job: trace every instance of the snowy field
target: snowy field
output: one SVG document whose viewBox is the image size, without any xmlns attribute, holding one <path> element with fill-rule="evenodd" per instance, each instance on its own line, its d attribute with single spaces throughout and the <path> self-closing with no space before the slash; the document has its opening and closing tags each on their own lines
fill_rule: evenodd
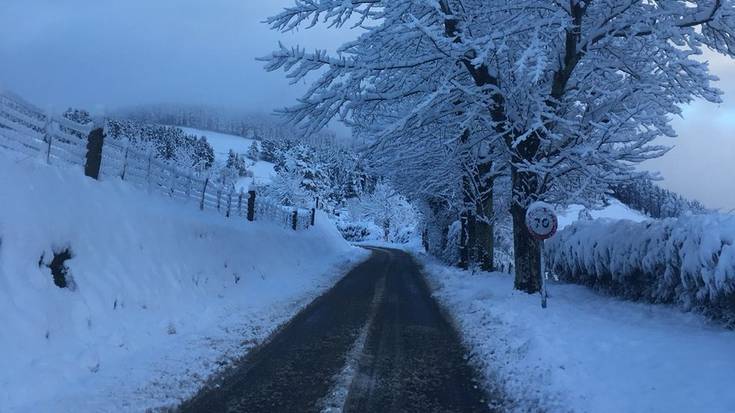
<svg viewBox="0 0 735 413">
<path fill-rule="evenodd" d="M 497 273 L 471 274 L 437 264 L 434 260 L 421 255 L 427 276 L 437 298 L 451 311 L 476 364 L 487 380 L 515 400 L 504 407 L 508 411 L 533 411 L 543 408 L 552 412 L 735 412 L 735 393 L 731 390 L 735 377 L 735 333 L 707 323 L 702 317 L 670 307 L 626 302 L 596 294 L 581 286 L 551 284 L 548 309 L 541 309 L 539 295 L 532 296 L 513 290 L 513 276 Z"/>
<path fill-rule="evenodd" d="M 603 218 L 616 219 L 621 220 L 621 219 L 639 222 L 650 219 L 648 216 L 623 204 L 619 201 L 615 199 L 610 199 L 609 205 L 599 209 L 589 210 L 590 214 L 593 219 Z M 562 230 L 573 223 L 578 220 L 580 212 L 585 208 L 580 205 L 571 205 L 563 212 L 558 214 L 559 226 L 559 230 Z"/>
<path fill-rule="evenodd" d="M 255 140 L 239 136 L 210 131 L 203 130 L 186 127 L 176 126 L 189 135 L 194 135 L 197 137 L 205 136 L 207 140 L 214 150 L 215 156 L 218 160 L 226 160 L 229 152 L 231 150 L 239 154 L 246 154 Z"/>
<path fill-rule="evenodd" d="M 252 144 L 255 140 L 239 136 L 184 127 L 178 127 L 186 133 L 199 137 L 204 136 L 213 148 L 215 155 L 215 159 L 219 162 L 226 162 L 230 149 L 238 154 L 246 155 Z M 261 185 L 270 183 L 275 174 L 274 165 L 271 163 L 263 161 L 257 161 L 249 168 L 253 173 L 253 177 L 240 179 L 236 185 L 237 189 L 242 189 L 246 191 L 251 183 Z"/>
<path fill-rule="evenodd" d="M 83 176 L 80 169 L 64 169 L 0 153 L 0 313 L 4 319 L 0 342 L 0 412 L 125 412 L 172 405 L 194 393 L 210 375 L 266 338 L 268 334 L 329 287 L 364 253 L 348 245 L 324 216 L 312 229 L 298 233 L 265 223 L 250 223 L 200 211 L 194 206 L 143 192 L 119 181 L 97 182 Z M 55 252 L 68 247 L 74 256 L 68 262 L 70 288 L 58 288 L 47 265 Z"/>
</svg>

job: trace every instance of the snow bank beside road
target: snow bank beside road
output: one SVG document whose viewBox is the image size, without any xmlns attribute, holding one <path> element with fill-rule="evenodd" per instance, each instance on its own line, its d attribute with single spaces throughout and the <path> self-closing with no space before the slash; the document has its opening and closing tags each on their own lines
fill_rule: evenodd
<svg viewBox="0 0 735 413">
<path fill-rule="evenodd" d="M 80 169 L 61 169 L 0 154 L 0 312 L 2 319 L 0 343 L 0 412 L 24 411 L 142 411 L 149 407 L 170 405 L 195 391 L 207 376 L 218 369 L 225 360 L 241 355 L 336 281 L 345 269 L 346 262 L 365 255 L 347 244 L 324 216 L 310 230 L 295 232 L 263 222 L 250 223 L 200 211 L 194 206 L 151 195 L 118 181 L 97 182 L 83 176 Z M 67 261 L 71 288 L 58 288 L 46 264 L 61 249 L 70 248 L 74 258 Z"/>
<path fill-rule="evenodd" d="M 735 412 L 735 393 L 731 390 L 735 377 L 735 332 L 708 325 L 700 316 L 682 313 L 670 307 L 628 302 L 600 296 L 584 287 L 572 285 L 550 285 L 549 308 L 541 309 L 538 295 L 532 296 L 513 290 L 513 277 L 503 274 L 473 274 L 438 265 L 433 259 L 419 256 L 435 295 L 453 315 L 476 364 L 484 375 L 490 387 L 502 390 L 516 401 L 503 406 L 504 411 L 597 412 Z"/>
</svg>

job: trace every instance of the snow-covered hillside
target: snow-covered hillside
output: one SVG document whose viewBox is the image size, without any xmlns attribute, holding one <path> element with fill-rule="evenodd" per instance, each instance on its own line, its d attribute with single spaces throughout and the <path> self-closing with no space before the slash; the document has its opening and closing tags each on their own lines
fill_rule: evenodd
<svg viewBox="0 0 735 413">
<path fill-rule="evenodd" d="M 644 214 L 627 206 L 614 198 L 611 198 L 608 205 L 602 208 L 589 210 L 590 215 L 593 219 L 604 218 L 619 220 L 626 220 L 638 222 L 651 219 Z M 580 205 L 570 205 L 566 210 L 558 214 L 559 224 L 559 231 L 570 225 L 579 219 L 580 212 L 586 208 Z"/>
<path fill-rule="evenodd" d="M 51 167 L 34 160 L 0 153 L 0 309 L 3 321 L 0 336 L 0 408 L 1 412 L 138 411 L 171 404 L 196 390 L 203 380 L 227 361 L 247 351 L 321 292 L 330 287 L 345 269 L 346 260 L 363 256 L 348 245 L 324 216 L 309 230 L 296 232 L 266 223 L 225 218 L 215 213 L 201 212 L 194 206 L 146 193 L 118 180 L 99 182 L 84 177 L 81 170 Z M 47 264 L 66 247 L 71 251 L 65 288 L 58 287 Z"/>
<path fill-rule="evenodd" d="M 214 151 L 216 161 L 224 163 L 227 159 L 230 149 L 237 154 L 246 155 L 255 140 L 239 136 L 185 127 L 180 127 L 185 133 L 199 137 L 205 136 L 208 142 L 212 147 Z M 275 174 L 274 166 L 272 163 L 259 160 L 253 163 L 248 169 L 253 172 L 253 178 L 242 178 L 237 184 L 237 188 L 246 190 L 251 182 L 258 184 L 266 184 L 270 183 Z"/>
<path fill-rule="evenodd" d="M 179 129 L 183 130 L 185 133 L 199 137 L 204 136 L 210 144 L 214 150 L 216 158 L 219 160 L 226 160 L 229 151 L 231 150 L 239 154 L 246 154 L 255 140 L 240 136 L 225 134 L 217 132 L 203 130 L 185 127 L 179 127 Z"/>
<path fill-rule="evenodd" d="M 723 413 L 735 411 L 735 393 L 731 390 L 735 375 L 735 333 L 707 323 L 702 317 L 670 307 L 627 302 L 599 295 L 584 287 L 572 285 L 551 285 L 548 309 L 541 309 L 539 296 L 513 290 L 513 276 L 497 273 L 472 274 L 438 264 L 432 259 L 423 257 L 427 275 L 435 295 L 451 312 L 476 365 L 484 375 L 489 388 L 503 391 L 513 400 L 501 407 L 501 411 L 600 412 L 698 412 Z"/>
</svg>

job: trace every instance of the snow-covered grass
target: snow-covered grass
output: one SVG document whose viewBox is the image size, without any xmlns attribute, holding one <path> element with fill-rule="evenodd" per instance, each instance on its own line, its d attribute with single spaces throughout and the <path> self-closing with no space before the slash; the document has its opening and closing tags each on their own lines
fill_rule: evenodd
<svg viewBox="0 0 735 413">
<path fill-rule="evenodd" d="M 3 319 L 0 334 L 0 412 L 113 411 L 142 411 L 151 407 L 168 406 L 195 392 L 205 379 L 231 359 L 242 355 L 330 286 L 346 271 L 348 265 L 366 254 L 348 245 L 326 217 L 318 217 L 316 226 L 299 233 L 266 223 L 230 219 L 155 195 L 148 194 L 120 181 L 97 182 L 83 176 L 81 169 L 62 169 L 0 153 L 0 313 Z M 47 265 L 55 252 L 68 247 L 74 255 L 67 263 L 72 288 L 58 288 Z"/>
<path fill-rule="evenodd" d="M 490 389 L 504 391 L 512 400 L 502 406 L 504 411 L 597 412 L 735 412 L 735 393 L 731 390 L 735 377 L 735 333 L 709 324 L 699 316 L 670 307 L 621 301 L 596 294 L 581 286 L 552 284 L 550 288 L 549 308 L 541 309 L 539 297 L 514 291 L 512 277 L 504 274 L 470 273 L 443 266 L 424 256 L 419 256 L 435 295 L 452 314 L 472 355 L 471 359 L 483 374 Z"/>
<path fill-rule="evenodd" d="M 581 221 L 569 226 L 546 243 L 550 267 L 564 281 L 583 284 L 629 298 L 666 303 L 678 303 L 687 309 L 696 308 L 735 326 L 735 215 L 708 214 L 681 217 L 677 219 L 651 220 L 640 223 L 624 220 L 603 219 L 592 221 Z"/>
<path fill-rule="evenodd" d="M 598 209 L 592 209 L 588 211 L 593 219 L 605 218 L 638 222 L 651 219 L 644 214 L 627 206 L 614 198 L 611 198 L 608 205 Z M 566 209 L 558 214 L 559 224 L 560 231 L 575 222 L 579 219 L 579 213 L 586 208 L 580 205 L 571 205 Z"/>
<path fill-rule="evenodd" d="M 238 154 L 247 154 L 252 144 L 255 140 L 240 136 L 227 134 L 216 132 L 185 127 L 178 127 L 189 135 L 194 135 L 198 137 L 204 136 L 212 147 L 215 153 L 215 157 L 219 160 L 226 160 L 229 152 L 231 150 Z"/>
<path fill-rule="evenodd" d="M 254 163 L 249 169 L 253 172 L 253 176 L 252 181 L 258 185 L 262 185 L 270 183 L 276 174 L 276 172 L 274 168 L 274 164 L 265 161 L 259 160 Z"/>
<path fill-rule="evenodd" d="M 247 154 L 253 142 L 257 142 L 256 140 L 234 135 L 185 127 L 178 127 L 188 134 L 194 135 L 198 137 L 205 136 L 210 145 L 213 147 L 216 161 L 223 163 L 226 162 L 230 149 L 237 154 L 243 155 Z M 253 173 L 254 176 L 240 179 L 236 185 L 237 190 L 243 189 L 246 192 L 252 183 L 259 185 L 265 185 L 271 182 L 276 173 L 272 163 L 259 160 L 253 163 L 248 169 Z"/>
</svg>

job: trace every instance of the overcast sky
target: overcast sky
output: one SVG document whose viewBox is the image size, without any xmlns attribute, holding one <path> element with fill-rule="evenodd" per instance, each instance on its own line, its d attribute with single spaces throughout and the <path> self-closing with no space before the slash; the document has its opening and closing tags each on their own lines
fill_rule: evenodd
<svg viewBox="0 0 735 413">
<path fill-rule="evenodd" d="M 264 56 L 277 47 L 277 42 L 331 49 L 349 39 L 349 34 L 325 30 L 309 30 L 285 35 L 270 31 L 261 21 L 293 0 L 0 0 L 0 85 L 12 90 L 39 106 L 56 111 L 72 106 L 88 108 L 96 112 L 127 105 L 164 102 L 201 103 L 230 106 L 263 112 L 291 104 L 305 88 L 290 86 L 282 73 L 266 73 L 255 57 Z M 712 56 L 713 70 L 722 80 L 718 86 L 726 92 L 722 105 L 698 103 L 685 109 L 685 118 L 674 122 L 680 137 L 669 142 L 677 147 L 663 158 L 648 163 L 646 167 L 660 171 L 665 179 L 663 185 L 704 202 L 709 206 L 726 210 L 735 209 L 735 71 L 735 62 Z"/>
</svg>

